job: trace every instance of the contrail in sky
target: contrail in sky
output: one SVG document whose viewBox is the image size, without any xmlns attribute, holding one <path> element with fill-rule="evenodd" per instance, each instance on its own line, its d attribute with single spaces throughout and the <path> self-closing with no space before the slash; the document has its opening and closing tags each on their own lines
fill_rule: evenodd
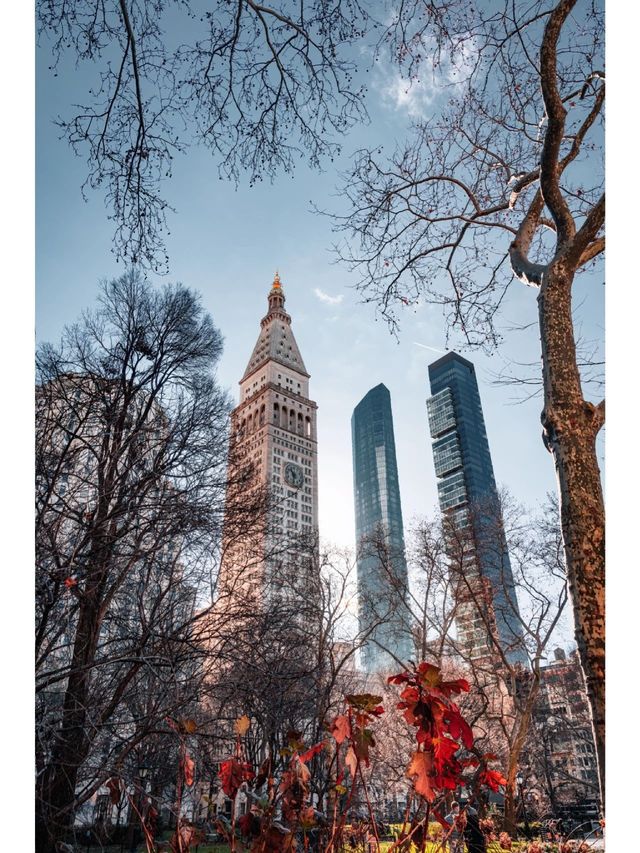
<svg viewBox="0 0 640 853">
<path fill-rule="evenodd" d="M 430 350 L 437 353 L 446 354 L 446 351 L 439 349 L 414 341 L 413 343 L 418 346 L 425 349 Z"/>
</svg>

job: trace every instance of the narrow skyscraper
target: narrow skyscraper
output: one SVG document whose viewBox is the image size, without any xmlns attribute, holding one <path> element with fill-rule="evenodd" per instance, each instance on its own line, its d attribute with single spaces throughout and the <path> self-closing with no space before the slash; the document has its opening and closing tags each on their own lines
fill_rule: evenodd
<svg viewBox="0 0 640 853">
<path fill-rule="evenodd" d="M 469 532 L 469 552 L 465 559 L 466 590 L 470 590 L 469 581 L 480 579 L 477 595 L 488 596 L 499 641 L 509 661 L 527 663 L 527 656 L 522 644 L 522 630 L 510 561 L 503 530 L 501 513 L 474 365 L 456 353 L 450 352 L 430 365 L 428 369 L 432 396 L 427 401 L 427 406 L 440 508 L 444 514 L 449 514 L 457 530 Z M 473 657 L 482 657 L 491 652 L 491 644 L 486 625 L 478 616 L 477 596 L 471 595 L 469 601 L 460 593 L 456 622 L 459 642 Z M 492 584 L 489 593 L 486 582 Z"/>
<path fill-rule="evenodd" d="M 407 588 L 407 569 L 390 395 L 384 384 L 380 384 L 368 392 L 354 410 L 351 422 L 354 478 L 354 490 L 358 570 L 359 620 L 361 631 L 372 630 L 363 651 L 363 666 L 370 673 L 398 666 L 391 655 L 405 662 L 411 655 L 411 642 L 406 609 L 403 603 L 404 592 Z"/>
</svg>

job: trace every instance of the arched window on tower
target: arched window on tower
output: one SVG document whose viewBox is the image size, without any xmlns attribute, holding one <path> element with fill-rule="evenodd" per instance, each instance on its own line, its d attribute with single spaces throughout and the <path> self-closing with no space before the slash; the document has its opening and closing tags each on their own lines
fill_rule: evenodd
<svg viewBox="0 0 640 853">
<path fill-rule="evenodd" d="M 282 408 L 282 413 L 281 426 L 284 430 L 288 428 L 288 411 L 287 409 L 284 405 Z"/>
<path fill-rule="evenodd" d="M 273 423 L 279 426 L 280 424 L 280 408 L 278 403 L 274 403 L 273 410 Z"/>
<path fill-rule="evenodd" d="M 291 408 L 289 415 L 289 429 L 291 432 L 295 432 L 296 416 L 295 418 L 296 412 L 292 409 Z"/>
<path fill-rule="evenodd" d="M 299 412 L 297 418 L 297 431 L 299 435 L 303 435 L 304 433 L 303 417 L 302 413 Z"/>
<path fill-rule="evenodd" d="M 262 404 L 260 410 L 259 425 L 262 426 L 265 424 L 265 404 Z"/>
<path fill-rule="evenodd" d="M 309 416 L 306 416 L 305 421 L 305 433 L 306 437 L 310 438 L 311 436 L 311 420 Z"/>
</svg>

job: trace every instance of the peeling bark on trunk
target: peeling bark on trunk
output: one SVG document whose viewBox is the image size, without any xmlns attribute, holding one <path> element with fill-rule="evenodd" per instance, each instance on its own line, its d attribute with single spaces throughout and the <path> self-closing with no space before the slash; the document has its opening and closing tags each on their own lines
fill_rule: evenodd
<svg viewBox="0 0 640 853">
<path fill-rule="evenodd" d="M 545 273 L 538 297 L 544 383 L 543 436 L 546 446 L 553 455 L 558 479 L 562 528 L 566 558 L 568 582 L 574 610 L 576 639 L 591 705 L 598 760 L 601 798 L 604 805 L 605 711 L 605 521 L 603 495 L 596 451 L 596 436 L 601 423 L 598 410 L 583 397 L 576 357 L 571 310 L 571 291 L 575 269 L 565 258 L 556 257 Z"/>
</svg>

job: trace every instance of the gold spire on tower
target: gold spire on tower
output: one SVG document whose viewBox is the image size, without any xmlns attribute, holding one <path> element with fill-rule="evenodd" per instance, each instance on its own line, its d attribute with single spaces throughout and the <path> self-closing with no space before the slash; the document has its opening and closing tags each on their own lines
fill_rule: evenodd
<svg viewBox="0 0 640 853">
<path fill-rule="evenodd" d="M 281 283 L 279 275 L 279 273 L 276 269 L 274 280 L 272 285 L 272 289 L 281 289 Z"/>
</svg>

